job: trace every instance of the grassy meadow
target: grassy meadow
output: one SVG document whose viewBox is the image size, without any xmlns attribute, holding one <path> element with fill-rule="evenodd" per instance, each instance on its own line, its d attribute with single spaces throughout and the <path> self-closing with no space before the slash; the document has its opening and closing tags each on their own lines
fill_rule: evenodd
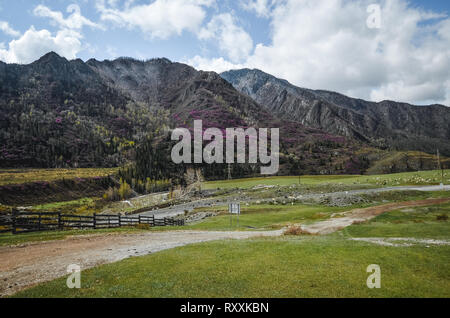
<svg viewBox="0 0 450 318">
<path fill-rule="evenodd" d="M 66 278 L 61 278 L 18 293 L 15 297 L 221 297 L 229 298 L 242 297 L 450 297 L 450 246 L 433 246 L 427 249 L 423 246 L 401 247 L 378 246 L 370 243 L 350 241 L 338 234 L 321 237 L 286 237 L 270 239 L 254 239 L 239 241 L 225 240 L 186 246 L 141 257 L 127 259 L 117 263 L 100 266 L 82 272 L 82 289 L 71 290 L 66 287 Z M 366 269 L 369 264 L 378 264 L 381 268 L 381 289 L 369 289 L 366 285 L 367 276 Z"/>
<path fill-rule="evenodd" d="M 450 240 L 450 226 L 448 219 L 450 212 L 450 203 L 420 207 L 414 207 L 388 212 L 362 224 L 356 224 L 333 234 L 322 236 L 299 235 L 241 240 L 224 240 L 185 246 L 89 269 L 82 272 L 82 289 L 72 291 L 66 287 L 66 278 L 62 278 L 36 286 L 18 293 L 14 297 L 223 297 L 383 297 L 450 297 L 450 244 L 438 245 L 417 242 L 407 246 L 384 246 L 368 242 L 354 241 L 354 238 L 376 237 L 381 240 L 393 237 Z M 294 206 L 283 206 L 261 205 L 244 207 L 241 222 L 242 226 L 249 224 L 269 228 L 276 228 L 291 222 L 309 222 L 329 217 L 330 213 L 340 211 L 341 209 L 302 205 Z M 185 229 L 227 229 L 229 218 L 224 215 L 208 219 Z M 381 268 L 381 289 L 369 289 L 366 285 L 367 274 L 366 269 L 369 264 L 378 264 Z M 443 197 L 442 193 L 427 196 Z"/>
<path fill-rule="evenodd" d="M 414 206 L 385 213 L 369 221 L 352 225 L 340 231 L 324 236 L 304 235 L 286 235 L 279 237 L 242 240 L 223 240 L 184 246 L 89 269 L 82 272 L 82 288 L 77 290 L 66 288 L 66 277 L 38 285 L 20 292 L 12 297 L 223 297 L 439 297 L 450 297 L 450 203 L 418 207 Z M 242 231 L 281 229 L 293 224 L 305 224 L 328 219 L 332 214 L 351 210 L 357 208 L 395 202 L 450 197 L 449 192 L 392 191 L 361 196 L 368 199 L 364 202 L 342 207 L 333 207 L 322 204 L 304 203 L 271 204 L 261 203 L 242 204 L 238 229 L 234 216 L 232 229 L 226 206 L 196 208 L 194 212 L 216 212 L 216 216 L 182 227 L 153 228 L 149 231 L 191 230 Z M 351 185 L 369 185 L 373 187 L 404 185 L 431 185 L 440 183 L 440 171 L 429 171 L 388 175 L 362 176 L 302 176 L 300 182 L 315 191 L 325 191 L 328 185 L 341 185 L 343 189 Z M 259 185 L 274 185 L 278 188 L 262 190 L 273 196 L 279 188 L 298 184 L 298 177 L 269 177 L 204 183 L 203 188 L 230 191 L 237 188 L 245 195 Z M 149 230 L 133 228 L 120 229 L 29 233 L 20 235 L 0 234 L 0 245 L 9 245 L 30 242 L 63 239 L 71 235 L 113 233 L 136 233 Z M 366 285 L 367 274 L 366 269 L 369 264 L 378 264 L 381 268 L 381 289 L 369 289 Z M 95 204 L 93 197 L 62 203 L 44 204 L 35 208 L 45 210 L 78 207 Z M 384 245 L 366 241 L 354 240 L 374 238 L 382 242 L 394 238 L 408 239 L 409 244 L 399 245 Z M 445 244 L 428 244 L 418 240 L 442 240 Z M 444 172 L 446 180 L 450 181 L 450 169 Z M 294 187 L 294 191 L 301 191 L 302 187 Z"/>
<path fill-rule="evenodd" d="M 329 184 L 340 184 L 344 185 L 355 184 L 364 184 L 376 186 L 392 186 L 437 185 L 441 183 L 441 171 L 435 170 L 431 171 L 423 171 L 381 175 L 325 175 L 303 176 L 292 176 L 280 177 L 280 176 L 260 178 L 248 178 L 232 180 L 204 182 L 203 189 L 235 189 L 233 188 L 246 189 L 256 187 L 260 185 L 287 186 L 298 184 L 308 185 Z M 445 183 L 450 183 L 450 170 L 444 170 L 444 179 Z"/>
<path fill-rule="evenodd" d="M 426 239 L 450 239 L 450 225 L 448 220 L 450 216 L 450 204 L 443 204 L 421 207 L 408 208 L 385 213 L 365 223 L 349 227 L 343 230 L 343 234 L 353 237 L 392 237 L 396 238 L 403 237 L 408 237 Z"/>
<path fill-rule="evenodd" d="M 230 227 L 230 217 L 228 213 L 228 207 L 222 207 L 214 210 L 222 214 L 215 217 L 209 218 L 199 223 L 191 225 L 185 226 L 186 229 L 205 230 L 234 230 L 238 229 L 243 230 L 269 230 L 280 229 L 292 224 L 305 223 L 322 220 L 327 218 L 333 213 L 343 212 L 349 208 L 328 207 L 316 205 L 305 205 L 299 204 L 282 206 L 266 205 L 264 204 L 258 205 L 241 206 L 241 214 L 239 217 L 239 229 L 237 226 L 237 217 L 233 215 L 232 222 L 232 227 Z"/>
</svg>

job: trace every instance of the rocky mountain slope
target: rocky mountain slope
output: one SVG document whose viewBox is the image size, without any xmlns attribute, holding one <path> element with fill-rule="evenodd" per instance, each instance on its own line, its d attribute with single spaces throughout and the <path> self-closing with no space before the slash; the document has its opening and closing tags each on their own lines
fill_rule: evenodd
<svg viewBox="0 0 450 318">
<path fill-rule="evenodd" d="M 328 164 L 329 153 L 335 148 L 341 160 L 348 159 L 357 147 L 354 142 L 313 128 L 309 128 L 297 122 L 280 120 L 248 96 L 239 92 L 229 83 L 213 72 L 200 72 L 185 64 L 173 63 L 166 59 L 155 59 L 144 62 L 124 57 L 113 61 L 77 60 L 69 61 L 51 52 L 31 64 L 21 65 L 0 63 L 0 167 L 99 167 L 120 166 L 137 160 L 136 154 L 146 157 L 137 161 L 148 162 L 147 155 L 156 158 L 149 145 L 167 137 L 168 132 L 174 127 L 186 127 L 191 129 L 195 119 L 202 119 L 204 128 L 213 127 L 223 128 L 234 127 L 280 127 L 282 150 L 286 155 L 301 147 L 309 150 L 301 157 L 313 162 L 322 157 L 323 165 Z M 158 169 L 163 169 L 170 151 L 159 149 L 165 152 L 163 157 L 158 157 Z M 314 164 L 310 165 L 315 170 L 310 170 L 307 163 L 305 168 L 312 173 L 321 165 Z"/>
<path fill-rule="evenodd" d="M 346 97 L 334 93 L 301 89 L 260 72 L 242 71 L 223 74 L 226 80 L 216 73 L 198 71 L 187 65 L 163 59 L 140 61 L 128 58 L 120 58 L 113 61 L 99 61 L 92 59 L 86 62 L 79 59 L 70 61 L 51 52 L 31 64 L 21 65 L 0 63 L 0 167 L 101 167 L 128 166 L 122 175 L 133 184 L 145 184 L 147 177 L 157 180 L 183 176 L 182 168 L 174 166 L 170 159 L 171 145 L 170 130 L 177 127 L 192 128 L 194 119 L 203 119 L 203 128 L 214 127 L 223 129 L 230 127 L 280 128 L 280 174 L 364 173 L 376 161 L 386 157 L 372 146 L 389 145 L 394 141 L 409 142 L 407 130 L 402 130 L 404 112 L 397 116 L 390 115 L 390 108 L 380 103 L 378 111 L 373 111 L 366 102 L 350 100 Z M 435 105 L 436 113 L 431 110 L 432 116 L 419 127 L 408 123 L 408 129 L 414 130 L 415 136 L 441 142 L 442 135 L 448 134 L 448 129 L 432 128 L 446 118 L 447 110 Z M 227 165 L 204 165 L 200 167 L 207 178 L 227 178 Z M 253 165 L 232 165 L 232 176 L 251 175 L 260 170 Z M 408 163 L 401 167 L 431 167 L 434 163 L 423 163 L 408 156 Z M 413 121 L 418 121 L 425 114 L 414 113 Z M 411 106 L 398 105 L 400 110 Z M 394 167 L 386 167 L 390 171 L 398 169 Z"/>
<path fill-rule="evenodd" d="M 297 121 L 307 126 L 323 129 L 331 133 L 369 142 L 375 146 L 403 150 L 419 150 L 435 154 L 437 147 L 446 155 L 450 155 L 450 108 L 440 105 L 418 106 L 390 101 L 384 101 L 377 103 L 351 98 L 338 93 L 320 90 L 314 90 L 297 87 L 284 80 L 258 70 L 243 69 L 225 72 L 220 75 L 232 84 L 235 88 L 251 97 L 275 115 L 287 119 Z"/>
<path fill-rule="evenodd" d="M 123 164 L 132 158 L 133 147 L 151 132 L 167 130 L 171 126 L 189 125 L 188 118 L 197 115 L 206 119 L 219 126 L 229 123 L 248 125 L 256 123 L 260 117 L 264 119 L 272 117 L 250 98 L 237 92 L 232 86 L 215 73 L 199 72 L 188 66 L 163 59 L 157 59 L 144 62 L 128 59 L 100 62 L 92 60 L 86 63 L 80 60 L 69 61 L 53 53 L 49 53 L 30 65 L 0 64 L 0 165 L 5 167 L 16 166 L 38 166 L 43 167 L 66 166 L 114 166 Z"/>
</svg>

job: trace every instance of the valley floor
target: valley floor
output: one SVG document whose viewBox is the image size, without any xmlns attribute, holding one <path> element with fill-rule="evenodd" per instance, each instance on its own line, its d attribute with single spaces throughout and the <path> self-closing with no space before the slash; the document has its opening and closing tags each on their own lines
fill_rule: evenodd
<svg viewBox="0 0 450 318">
<path fill-rule="evenodd" d="M 420 178 L 416 173 L 379 176 L 317 176 L 303 177 L 301 186 L 297 177 L 281 177 L 209 182 L 203 185 L 207 190 L 168 207 L 141 212 L 146 215 L 184 214 L 192 220 L 182 228 L 125 228 L 91 231 L 38 232 L 18 235 L 0 234 L 0 297 L 29 297 L 450 297 L 450 200 L 449 187 L 436 185 L 436 172 L 424 172 Z M 366 287 L 367 267 L 372 264 L 380 265 L 382 273 L 382 289 L 370 289 Z M 81 289 L 69 289 L 66 285 L 67 266 L 74 264 L 81 266 Z M 227 203 L 241 201 L 241 212 L 238 228 L 235 217 L 231 225 Z M 145 196 L 134 198 L 131 205 L 148 204 L 149 199 Z M 125 206 L 123 201 L 107 207 L 119 211 Z M 69 205 L 91 204 L 91 200 L 80 200 Z M 56 203 L 55 208 L 61 208 L 62 204 Z M 48 204 L 41 209 L 52 208 Z"/>
<path fill-rule="evenodd" d="M 254 239 L 243 244 L 286 244 L 287 236 L 282 237 L 284 229 L 272 231 L 169 231 L 138 233 L 75 236 L 60 240 L 0 247 L 0 295 L 4 296 L 11 295 L 25 288 L 66 275 L 67 265 L 76 264 L 85 270 L 102 264 L 113 263 L 132 257 L 142 256 L 165 250 L 196 243 L 223 240 L 235 246 L 229 239 Z M 329 234 L 360 222 L 366 222 L 384 213 L 401 209 L 449 204 L 450 198 L 439 198 L 386 204 L 379 206 L 356 209 L 336 214 L 328 219 L 301 226 L 306 233 Z M 355 244 L 355 254 L 364 243 L 371 245 L 369 249 L 375 249 L 374 245 L 393 247 L 420 248 L 433 246 L 434 249 L 442 249 L 444 258 L 448 258 L 450 240 L 442 239 L 388 238 L 341 238 L 334 236 L 314 237 L 302 236 L 313 245 L 319 241 L 321 248 L 329 248 L 328 244 L 337 244 L 336 240 L 342 240 L 338 244 L 344 244 L 345 250 L 349 248 L 349 240 Z M 105 292 L 89 294 L 98 288 L 75 293 L 65 288 L 65 279 L 61 279 L 18 293 L 18 296 L 46 297 L 77 296 L 130 296 L 128 288 L 136 288 L 124 282 L 115 282 L 116 286 L 125 288 L 124 294 Z M 174 296 L 168 291 L 150 290 L 144 293 L 131 296 L 152 297 L 155 291 L 161 296 Z M 443 266 L 444 283 L 449 284 L 450 274 L 448 266 Z M 425 295 L 444 296 L 450 293 L 450 288 L 443 288 L 443 294 L 423 294 Z M 199 295 L 187 294 L 174 294 L 178 297 L 196 297 Z M 321 256 L 323 262 L 336 262 L 325 255 Z M 300 296 L 293 291 L 280 296 Z M 394 266 L 396 259 L 389 259 L 389 266 Z M 281 262 L 290 255 L 280 255 Z M 56 289 L 45 287 L 58 284 Z M 273 237 L 271 243 L 263 239 Z M 144 272 L 137 270 L 140 275 L 146 276 Z M 212 294 L 207 296 L 219 297 L 219 294 Z M 103 266 L 92 271 L 101 271 Z M 271 268 L 276 274 L 279 270 Z M 202 244 L 198 249 L 205 249 Z M 305 271 L 312 271 L 311 266 Z M 261 297 L 262 293 L 253 295 Z M 271 253 L 279 253 L 274 249 Z M 180 252 L 176 249 L 174 255 Z M 324 289 L 324 295 L 329 296 Z M 270 298 L 278 295 L 271 294 Z M 428 254 L 425 249 L 423 255 Z M 201 256 L 199 262 L 204 261 Z M 114 266 L 121 267 L 120 263 Z M 439 256 L 438 263 L 442 261 Z"/>
</svg>

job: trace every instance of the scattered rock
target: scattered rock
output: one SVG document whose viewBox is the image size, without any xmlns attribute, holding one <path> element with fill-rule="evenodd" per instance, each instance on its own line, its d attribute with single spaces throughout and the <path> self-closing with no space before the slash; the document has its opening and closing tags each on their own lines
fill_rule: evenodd
<svg viewBox="0 0 450 318">
<path fill-rule="evenodd" d="M 212 217 L 217 215 L 217 213 L 213 212 L 200 212 L 190 215 L 188 215 L 185 220 L 186 223 L 191 223 L 200 221 L 207 218 Z"/>
</svg>

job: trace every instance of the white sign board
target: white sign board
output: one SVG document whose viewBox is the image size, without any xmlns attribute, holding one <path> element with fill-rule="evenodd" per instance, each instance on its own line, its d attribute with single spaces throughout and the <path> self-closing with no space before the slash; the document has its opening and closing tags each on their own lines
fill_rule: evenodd
<svg viewBox="0 0 450 318">
<path fill-rule="evenodd" d="M 240 203 L 230 203 L 229 206 L 229 213 L 233 214 L 237 214 L 239 215 L 241 211 L 240 210 Z"/>
</svg>

